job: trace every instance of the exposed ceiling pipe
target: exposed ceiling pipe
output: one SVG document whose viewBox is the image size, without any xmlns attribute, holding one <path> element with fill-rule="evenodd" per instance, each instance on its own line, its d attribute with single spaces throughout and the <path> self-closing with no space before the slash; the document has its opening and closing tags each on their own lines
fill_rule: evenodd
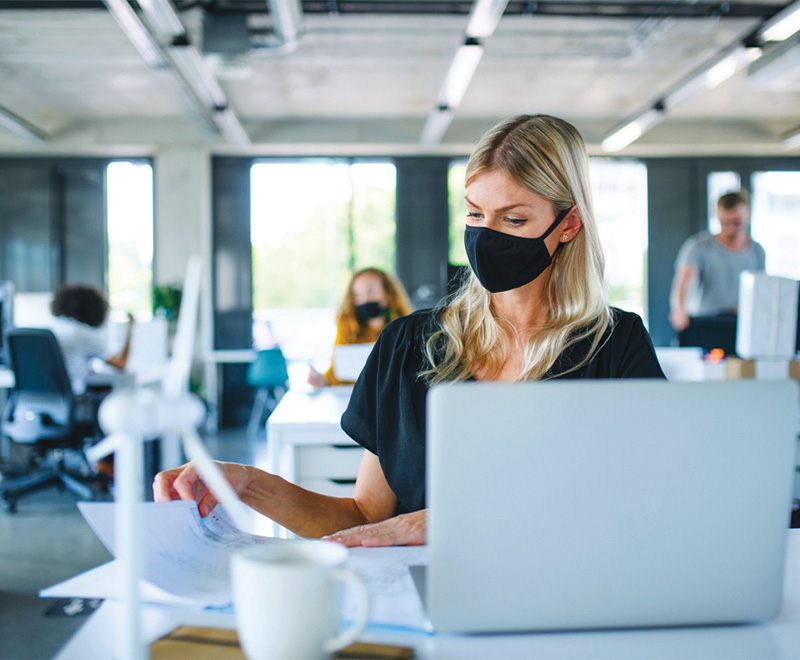
<svg viewBox="0 0 800 660">
<path fill-rule="evenodd" d="M 266 52 L 276 54 L 290 53 L 297 48 L 299 38 L 305 30 L 302 7 L 299 0 L 267 0 L 270 15 L 272 19 L 272 33 L 253 40 L 252 45 L 257 52 Z"/>
<path fill-rule="evenodd" d="M 49 138 L 48 134 L 23 118 L 4 107 L 0 106 L 0 126 L 12 132 L 26 140 L 32 143 L 45 143 Z"/>
<path fill-rule="evenodd" d="M 178 91 L 188 102 L 193 114 L 215 127 L 230 144 L 241 145 L 249 144 L 249 139 L 237 116 L 229 106 L 225 95 L 199 51 L 189 40 L 183 25 L 170 0 L 140 0 L 138 5 L 146 18 L 145 22 L 131 6 L 128 0 L 103 0 L 108 9 L 150 66 L 161 68 L 168 64 L 178 83 Z M 159 42 L 166 40 L 165 45 Z"/>
</svg>

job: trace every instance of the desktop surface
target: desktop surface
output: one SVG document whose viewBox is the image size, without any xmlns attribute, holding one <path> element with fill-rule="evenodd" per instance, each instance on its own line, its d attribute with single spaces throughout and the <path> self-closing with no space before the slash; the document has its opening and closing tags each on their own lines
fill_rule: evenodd
<svg viewBox="0 0 800 660">
<path fill-rule="evenodd" d="M 599 658 L 631 659 L 668 658 L 725 658 L 731 660 L 761 658 L 787 659 L 800 657 L 800 530 L 789 530 L 784 604 L 778 618 L 770 624 L 629 630 L 619 631 L 480 635 L 429 634 L 421 630 L 371 623 L 359 641 L 412 646 L 420 659 L 451 658 L 483 660 L 490 658 L 548 658 L 552 659 Z M 116 636 L 116 619 L 119 609 L 116 601 L 108 599 L 55 656 L 56 660 L 105 660 L 113 655 Z M 235 626 L 233 613 L 229 611 L 187 609 L 162 605 L 146 605 L 142 621 L 145 641 L 152 642 L 181 625 L 210 626 L 231 629 Z M 382 610 L 391 605 L 391 596 L 406 589 L 408 585 L 387 571 L 388 580 L 378 593 L 371 592 L 374 610 Z"/>
</svg>

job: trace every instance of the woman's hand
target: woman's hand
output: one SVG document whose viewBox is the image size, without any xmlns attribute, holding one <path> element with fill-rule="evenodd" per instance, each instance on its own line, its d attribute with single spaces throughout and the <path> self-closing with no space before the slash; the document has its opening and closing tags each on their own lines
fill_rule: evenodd
<svg viewBox="0 0 800 660">
<path fill-rule="evenodd" d="M 193 500 L 197 502 L 200 515 L 205 518 L 219 503 L 201 479 L 193 461 L 180 467 L 158 473 L 155 477 L 153 484 L 154 501 L 159 502 L 168 502 L 174 500 Z M 215 462 L 236 493 L 240 495 L 247 489 L 252 476 L 250 468 L 240 464 Z"/>
<path fill-rule="evenodd" d="M 691 321 L 689 316 L 685 310 L 675 308 L 669 314 L 669 319 L 674 329 L 679 333 L 689 326 Z"/>
<path fill-rule="evenodd" d="M 334 534 L 323 537 L 323 540 L 334 541 L 350 547 L 360 546 L 371 547 L 406 545 L 422 545 L 426 543 L 426 509 L 415 512 L 399 515 L 377 523 L 363 525 L 340 531 Z"/>
<path fill-rule="evenodd" d="M 309 370 L 307 379 L 309 384 L 315 387 L 319 388 L 327 386 L 327 382 L 324 376 L 314 369 L 313 367 L 309 366 Z"/>
</svg>

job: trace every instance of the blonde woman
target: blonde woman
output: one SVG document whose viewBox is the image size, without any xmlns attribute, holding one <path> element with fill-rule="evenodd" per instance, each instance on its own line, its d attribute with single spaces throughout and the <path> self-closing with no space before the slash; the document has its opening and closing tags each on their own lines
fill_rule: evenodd
<svg viewBox="0 0 800 660">
<path fill-rule="evenodd" d="M 393 322 L 382 333 L 356 385 L 341 424 L 344 430 L 366 449 L 352 498 L 332 498 L 312 493 L 252 467 L 224 463 L 223 470 L 246 503 L 304 537 L 325 537 L 348 545 L 404 545 L 425 543 L 425 394 L 434 382 L 469 379 L 507 381 L 567 378 L 663 378 L 651 341 L 638 315 L 608 307 L 603 285 L 603 258 L 593 214 L 585 146 L 575 127 L 550 115 L 516 116 L 495 126 L 481 140 L 467 164 L 466 197 L 468 213 L 465 243 L 473 273 L 461 292 L 441 309 L 417 312 Z M 154 486 L 156 500 L 196 499 L 204 516 L 217 504 L 190 465 L 157 476 Z"/>
<path fill-rule="evenodd" d="M 338 314 L 334 346 L 375 342 L 388 323 L 413 311 L 407 295 L 400 282 L 384 271 L 373 267 L 360 270 L 353 275 Z M 308 382 L 316 387 L 349 384 L 336 378 L 332 364 L 323 376 L 311 367 L 309 371 Z"/>
</svg>

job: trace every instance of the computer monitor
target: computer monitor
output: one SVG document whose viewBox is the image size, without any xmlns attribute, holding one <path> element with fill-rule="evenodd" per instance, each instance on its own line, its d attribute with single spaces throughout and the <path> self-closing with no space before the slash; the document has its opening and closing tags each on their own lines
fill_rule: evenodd
<svg viewBox="0 0 800 660">
<path fill-rule="evenodd" d="M 5 339 L 5 332 L 13 326 L 13 313 L 14 287 L 12 282 L 3 280 L 0 284 L 0 365 L 4 365 L 8 364 L 8 360 L 7 349 Z"/>
</svg>

